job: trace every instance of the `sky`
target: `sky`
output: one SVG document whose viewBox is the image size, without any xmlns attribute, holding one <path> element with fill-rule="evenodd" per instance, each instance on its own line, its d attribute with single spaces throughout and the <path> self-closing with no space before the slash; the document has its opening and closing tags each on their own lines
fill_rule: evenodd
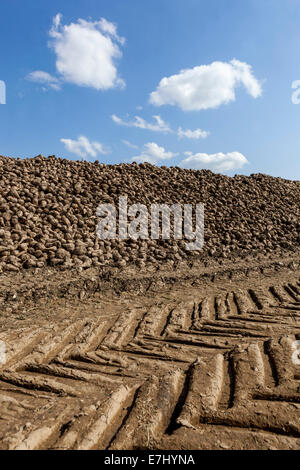
<svg viewBox="0 0 300 470">
<path fill-rule="evenodd" d="M 158 165 L 210 170 L 227 175 L 261 173 L 300 181 L 300 0 L 153 0 L 149 2 L 137 0 L 0 0 L 0 155 L 25 158 L 43 154 L 78 160 L 98 161 L 108 164 L 146 161 Z"/>
</svg>

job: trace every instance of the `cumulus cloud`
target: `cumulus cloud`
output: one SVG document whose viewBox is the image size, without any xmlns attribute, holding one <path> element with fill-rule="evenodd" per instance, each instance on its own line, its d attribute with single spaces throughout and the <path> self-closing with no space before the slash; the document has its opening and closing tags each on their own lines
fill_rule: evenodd
<svg viewBox="0 0 300 470">
<path fill-rule="evenodd" d="M 55 90 L 59 90 L 61 87 L 60 82 L 57 78 L 46 72 L 44 71 L 38 70 L 30 73 L 26 76 L 26 79 L 30 81 L 38 83 L 46 86 Z"/>
<path fill-rule="evenodd" d="M 203 139 L 207 138 L 210 133 L 207 131 L 202 130 L 198 128 L 199 129 L 192 130 L 188 129 L 184 130 L 180 127 L 179 126 L 177 133 L 180 139 L 181 138 L 195 139 L 197 140 L 201 138 Z"/>
<path fill-rule="evenodd" d="M 128 127 L 134 127 L 153 131 L 160 132 L 168 133 L 172 131 L 168 124 L 164 122 L 164 120 L 158 115 L 153 115 L 154 123 L 152 123 L 148 122 L 139 116 L 135 116 L 133 121 L 125 121 L 116 115 L 114 113 L 111 117 L 112 119 L 116 124 Z"/>
<path fill-rule="evenodd" d="M 163 78 L 160 82 L 156 90 L 150 94 L 150 103 L 157 106 L 168 105 L 176 105 L 185 111 L 204 110 L 211 108 L 215 108 L 235 100 L 235 88 L 243 84 L 249 94 L 254 98 L 259 97 L 262 93 L 261 83 L 253 75 L 251 66 L 246 63 L 233 59 L 229 63 L 217 61 L 210 64 L 197 66 L 191 69 L 181 70 L 178 74 Z"/>
<path fill-rule="evenodd" d="M 212 154 L 200 153 L 193 154 L 192 152 L 184 152 L 187 158 L 180 162 L 180 166 L 190 169 L 209 169 L 220 173 L 242 168 L 245 164 L 249 163 L 245 156 L 239 152 L 221 153 Z"/>
<path fill-rule="evenodd" d="M 96 158 L 98 154 L 107 154 L 108 152 L 103 149 L 103 145 L 98 142 L 90 142 L 87 137 L 83 136 L 79 136 L 77 140 L 67 139 L 62 138 L 60 140 L 65 146 L 68 151 L 77 155 L 83 158 L 91 157 Z"/>
<path fill-rule="evenodd" d="M 62 80 L 80 86 L 92 87 L 98 90 L 104 90 L 118 86 L 124 87 L 125 83 L 118 75 L 116 64 L 116 59 L 120 58 L 122 54 L 119 46 L 124 44 L 125 39 L 118 36 L 116 25 L 103 18 L 98 21 L 87 21 L 79 18 L 76 22 L 64 26 L 61 22 L 61 14 L 57 14 L 53 20 L 53 24 L 50 33 L 51 40 L 48 46 L 52 47 L 56 55 L 56 65 L 57 71 L 60 75 Z"/>
<path fill-rule="evenodd" d="M 145 144 L 143 149 L 140 155 L 133 157 L 132 160 L 140 163 L 145 162 L 155 164 L 160 160 L 165 160 L 170 159 L 178 155 L 177 153 L 169 152 L 171 151 L 166 151 L 164 147 L 160 147 L 157 143 L 151 142 L 146 144 Z"/>
</svg>

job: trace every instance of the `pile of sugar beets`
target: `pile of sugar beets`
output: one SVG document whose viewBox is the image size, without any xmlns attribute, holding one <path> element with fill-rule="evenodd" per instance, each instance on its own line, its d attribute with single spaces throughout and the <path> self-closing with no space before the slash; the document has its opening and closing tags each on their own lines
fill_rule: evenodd
<svg viewBox="0 0 300 470">
<path fill-rule="evenodd" d="M 300 233 L 300 181 L 290 181 L 261 174 L 255 174 L 248 177 L 239 175 L 232 178 L 205 170 L 187 170 L 176 167 L 157 167 L 147 163 L 135 164 L 104 165 L 98 162 L 72 161 L 53 156 L 47 157 L 39 156 L 32 159 L 0 157 L 0 272 L 8 271 L 15 272 L 24 269 L 48 266 L 56 266 L 63 269 L 75 267 L 82 268 L 109 266 L 123 267 L 132 263 L 144 266 L 149 263 L 157 264 L 166 262 L 177 265 L 182 260 L 202 260 L 206 264 L 210 259 L 223 260 L 227 258 L 292 253 L 299 249 Z M 140 202 L 150 208 L 150 204 L 194 204 L 203 203 L 205 208 L 205 243 L 202 250 L 188 251 L 185 240 L 126 239 L 100 240 L 96 233 L 96 228 L 99 221 L 96 211 L 99 204 L 108 203 L 118 206 L 120 196 L 128 196 L 128 206 Z"/>
</svg>

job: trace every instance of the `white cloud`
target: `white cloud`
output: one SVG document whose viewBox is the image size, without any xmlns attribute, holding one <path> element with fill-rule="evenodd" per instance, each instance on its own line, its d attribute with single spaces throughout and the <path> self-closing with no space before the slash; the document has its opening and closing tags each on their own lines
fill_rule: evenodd
<svg viewBox="0 0 300 470">
<path fill-rule="evenodd" d="M 158 115 L 154 115 L 153 118 L 155 122 L 154 123 L 150 123 L 138 116 L 135 116 L 133 121 L 125 121 L 119 117 L 113 114 L 111 117 L 112 119 L 116 124 L 128 127 L 135 127 L 148 130 L 159 132 L 163 132 L 168 133 L 172 132 L 172 131 L 168 124 L 164 122 L 162 118 Z"/>
<path fill-rule="evenodd" d="M 191 169 L 210 169 L 217 172 L 226 172 L 231 170 L 238 169 L 242 168 L 245 164 L 249 163 L 245 156 L 238 152 L 231 152 L 226 154 L 222 153 L 211 154 L 201 153 L 192 154 L 192 152 L 184 152 L 187 158 L 180 162 L 180 166 Z"/>
<path fill-rule="evenodd" d="M 153 142 L 144 145 L 144 148 L 139 156 L 136 156 L 132 158 L 133 161 L 142 162 L 146 162 L 150 163 L 155 164 L 160 160 L 165 160 L 170 159 L 178 155 L 178 153 L 175 153 L 166 151 L 164 147 L 161 147 L 157 144 Z"/>
<path fill-rule="evenodd" d="M 155 122 L 153 123 L 148 122 L 139 116 L 135 116 L 133 121 L 126 121 L 114 114 L 111 117 L 114 122 L 119 125 L 129 127 L 134 127 L 158 132 L 171 133 L 176 133 L 179 138 L 198 139 L 202 138 L 203 139 L 207 138 L 210 133 L 209 131 L 205 131 L 199 128 L 194 130 L 187 129 L 185 130 L 180 127 L 175 131 L 158 115 L 154 115 L 153 118 Z"/>
<path fill-rule="evenodd" d="M 27 80 L 45 85 L 46 85 L 50 88 L 57 90 L 61 88 L 59 80 L 55 77 L 44 71 L 38 70 L 28 74 L 26 77 Z"/>
<path fill-rule="evenodd" d="M 94 88 L 98 90 L 104 90 L 118 86 L 124 86 L 125 82 L 118 77 L 117 69 L 114 61 L 122 55 L 119 46 L 124 44 L 125 39 L 118 36 L 116 25 L 103 18 L 99 21 L 87 21 L 79 18 L 77 22 L 66 25 L 61 25 L 61 15 L 57 14 L 53 20 L 53 24 L 50 33 L 51 40 L 50 45 L 56 53 L 56 65 L 57 71 L 65 82 L 73 83 L 80 86 L 85 86 Z"/>
<path fill-rule="evenodd" d="M 207 65 L 202 65 L 189 69 L 181 70 L 178 74 L 163 78 L 155 91 L 151 93 L 149 102 L 157 106 L 166 105 L 175 105 L 180 107 L 183 111 L 203 110 L 211 108 L 215 108 L 235 100 L 235 88 L 240 85 L 244 86 L 249 94 L 254 98 L 260 97 L 262 91 L 261 84 L 253 75 L 251 66 L 246 63 L 234 59 L 228 63 L 217 61 Z"/>
<path fill-rule="evenodd" d="M 65 146 L 68 151 L 77 155 L 83 158 L 90 157 L 96 158 L 98 154 L 107 154 L 107 151 L 104 150 L 102 144 L 98 142 L 90 142 L 86 136 L 80 136 L 77 140 L 67 139 L 59 139 Z"/>
<path fill-rule="evenodd" d="M 183 138 L 183 137 L 191 139 L 197 139 L 203 138 L 203 139 L 207 138 L 210 133 L 208 131 L 204 131 L 200 129 L 191 130 L 189 129 L 184 130 L 180 127 L 179 126 L 177 133 L 179 137 L 179 138 Z"/>
<path fill-rule="evenodd" d="M 123 144 L 129 147 L 130 148 L 134 149 L 138 149 L 138 146 L 133 144 L 127 140 L 122 140 Z"/>
</svg>

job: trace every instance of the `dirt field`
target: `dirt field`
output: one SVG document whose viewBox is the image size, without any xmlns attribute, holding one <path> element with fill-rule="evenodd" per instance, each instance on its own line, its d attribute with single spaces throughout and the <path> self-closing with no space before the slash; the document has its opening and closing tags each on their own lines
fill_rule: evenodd
<svg viewBox="0 0 300 470">
<path fill-rule="evenodd" d="M 226 177 L 207 171 L 184 170 L 176 167 L 158 167 L 148 164 L 108 165 L 39 156 L 33 159 L 0 158 L 0 449 L 300 449 L 300 346 L 300 292 L 299 213 L 300 183 L 262 175 Z M 149 209 L 154 204 L 205 204 L 204 247 L 199 252 L 186 250 L 184 239 L 101 239 L 95 234 L 98 221 L 97 207 L 104 202 L 118 206 L 119 196 L 126 196 L 130 205 L 140 203 Z"/>
<path fill-rule="evenodd" d="M 0 298 L 1 302 L 0 339 L 6 345 L 6 363 L 0 368 L 0 449 L 300 449 L 300 368 L 295 341 L 300 340 L 300 255 L 283 258 L 233 262 L 204 266 L 197 262 L 189 266 L 183 264 L 171 269 L 160 267 L 114 269 L 59 272 L 52 267 L 0 275 Z"/>
</svg>

